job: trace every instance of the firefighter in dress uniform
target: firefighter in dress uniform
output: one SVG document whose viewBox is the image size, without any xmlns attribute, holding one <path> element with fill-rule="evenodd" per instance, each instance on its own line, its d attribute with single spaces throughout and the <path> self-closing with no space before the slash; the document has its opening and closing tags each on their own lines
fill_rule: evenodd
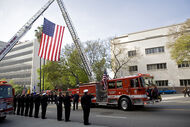
<svg viewBox="0 0 190 127">
<path fill-rule="evenodd" d="M 46 116 L 46 111 L 48 103 L 48 96 L 47 98 L 46 93 L 43 93 L 41 99 L 41 106 L 42 112 L 41 117 L 42 119 L 46 119 L 45 114 Z"/>
<path fill-rule="evenodd" d="M 79 96 L 76 92 L 73 96 L 73 110 L 76 110 L 74 109 L 78 110 L 78 106 Z"/>
<path fill-rule="evenodd" d="M 13 101 L 14 113 L 14 115 L 17 107 L 17 96 L 15 95 L 13 99 Z"/>
<path fill-rule="evenodd" d="M 57 108 L 57 120 L 60 121 L 62 120 L 62 109 L 63 111 L 62 107 L 63 109 L 62 105 L 64 97 L 60 91 L 58 98 L 57 96 L 57 102 L 56 100 L 57 104 L 56 102 Z"/>
<path fill-rule="evenodd" d="M 25 95 L 22 95 L 21 98 L 21 116 L 25 115 L 24 114 L 25 102 Z"/>
<path fill-rule="evenodd" d="M 20 115 L 21 103 L 21 98 L 20 94 L 18 95 L 17 96 L 17 100 L 18 104 L 17 109 L 17 115 Z"/>
<path fill-rule="evenodd" d="M 40 98 L 39 92 L 36 96 L 35 94 L 35 100 L 34 98 L 35 106 L 35 110 L 34 117 L 36 118 L 40 118 L 38 116 L 39 112 L 40 102 L 41 96 Z"/>
<path fill-rule="evenodd" d="M 30 93 L 29 100 L 29 117 L 32 117 L 33 113 L 33 109 L 34 101 L 33 92 L 31 95 Z"/>
<path fill-rule="evenodd" d="M 81 103 L 83 111 L 83 113 L 84 125 L 90 125 L 89 120 L 90 109 L 91 103 L 91 99 L 94 97 L 90 95 L 88 95 L 88 89 L 86 89 L 82 92 L 84 92 L 84 94 L 81 99 Z"/>
<path fill-rule="evenodd" d="M 28 116 L 29 106 L 29 95 L 28 93 L 25 97 L 25 116 Z"/>
<path fill-rule="evenodd" d="M 64 97 L 64 101 L 65 115 L 65 122 L 69 122 L 71 120 L 69 119 L 70 117 L 71 103 L 71 98 L 73 97 L 69 96 L 69 92 L 66 92 L 66 96 Z"/>
</svg>

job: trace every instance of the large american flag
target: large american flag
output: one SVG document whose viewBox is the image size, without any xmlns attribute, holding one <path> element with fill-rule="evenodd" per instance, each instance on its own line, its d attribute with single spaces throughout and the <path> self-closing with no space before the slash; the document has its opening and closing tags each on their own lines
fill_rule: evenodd
<svg viewBox="0 0 190 127">
<path fill-rule="evenodd" d="M 103 88 L 104 90 L 108 88 L 107 87 L 109 76 L 107 74 L 106 68 L 104 71 L 103 78 L 102 77 Z"/>
<path fill-rule="evenodd" d="M 60 59 L 60 54 L 62 41 L 63 37 L 64 29 L 66 27 L 58 25 L 57 25 L 50 21 L 45 18 L 44 19 L 43 30 L 41 39 L 40 46 L 38 54 L 38 56 L 47 60 L 54 61 L 59 61 Z"/>
</svg>

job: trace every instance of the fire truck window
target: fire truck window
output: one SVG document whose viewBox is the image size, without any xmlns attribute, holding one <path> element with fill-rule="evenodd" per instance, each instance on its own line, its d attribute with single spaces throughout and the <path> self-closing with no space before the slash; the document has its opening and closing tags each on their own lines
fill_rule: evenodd
<svg viewBox="0 0 190 127">
<path fill-rule="evenodd" d="M 111 89 L 115 89 L 115 82 L 109 82 L 108 84 L 108 88 Z"/>
<path fill-rule="evenodd" d="M 145 87 L 145 81 L 143 77 L 140 77 L 140 81 L 141 87 Z"/>
<path fill-rule="evenodd" d="M 8 86 L 0 86 L 0 98 L 5 98 L 12 97 L 12 88 Z"/>
<path fill-rule="evenodd" d="M 122 85 L 122 81 L 117 81 L 117 88 L 122 88 L 123 86 Z"/>
<path fill-rule="evenodd" d="M 132 87 L 136 86 L 133 84 L 135 84 L 134 79 L 131 79 L 130 82 L 131 87 Z"/>
<path fill-rule="evenodd" d="M 136 79 L 134 79 L 130 80 L 131 87 L 139 87 L 139 82 L 137 77 Z"/>
<path fill-rule="evenodd" d="M 139 85 L 139 81 L 137 77 L 135 80 L 135 83 L 136 87 L 141 87 Z"/>
</svg>

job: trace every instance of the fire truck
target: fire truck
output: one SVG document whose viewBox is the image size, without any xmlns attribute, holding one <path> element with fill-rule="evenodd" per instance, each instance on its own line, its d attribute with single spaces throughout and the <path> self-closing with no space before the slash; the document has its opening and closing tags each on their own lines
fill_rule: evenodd
<svg viewBox="0 0 190 127">
<path fill-rule="evenodd" d="M 7 84 L 7 82 L 5 81 L 0 81 L 0 119 L 4 119 L 6 118 L 6 114 L 9 114 L 13 113 L 13 102 L 14 90 L 11 85 Z"/>
<path fill-rule="evenodd" d="M 103 86 L 102 82 L 96 83 L 91 83 L 81 84 L 80 83 L 79 88 L 73 89 L 69 89 L 67 90 L 72 92 L 72 94 L 78 93 L 81 97 L 83 95 L 83 91 L 84 89 L 88 89 L 89 94 L 93 95 L 95 97 L 92 99 L 92 103 L 96 105 L 103 105 L 107 106 L 110 105 L 114 105 L 119 107 L 123 110 L 130 110 L 136 105 L 143 106 L 147 104 L 152 104 L 159 101 L 160 100 L 155 99 L 151 99 L 147 96 L 146 91 L 146 87 L 154 84 L 153 76 L 151 76 L 148 74 L 139 74 L 135 75 L 129 76 L 122 78 L 112 79 L 107 81 L 107 88 L 103 90 Z"/>
</svg>

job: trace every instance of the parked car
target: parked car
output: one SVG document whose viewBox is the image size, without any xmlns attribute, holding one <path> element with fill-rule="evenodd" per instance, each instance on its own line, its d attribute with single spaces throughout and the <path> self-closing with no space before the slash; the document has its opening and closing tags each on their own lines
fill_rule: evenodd
<svg viewBox="0 0 190 127">
<path fill-rule="evenodd" d="M 158 92 L 161 94 L 175 94 L 176 92 L 176 90 L 173 90 L 166 88 L 163 89 Z"/>
</svg>

